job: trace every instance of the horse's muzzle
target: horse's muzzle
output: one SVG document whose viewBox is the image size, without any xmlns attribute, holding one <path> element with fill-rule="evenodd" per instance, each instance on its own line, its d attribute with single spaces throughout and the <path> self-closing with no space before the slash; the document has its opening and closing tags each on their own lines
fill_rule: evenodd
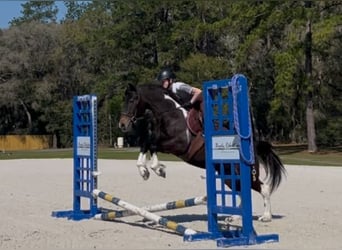
<svg viewBox="0 0 342 250">
<path fill-rule="evenodd" d="M 123 123 L 119 123 L 119 128 L 121 131 L 125 133 L 126 132 L 128 132 L 128 130 L 127 126 Z"/>
<path fill-rule="evenodd" d="M 119 122 L 118 126 L 120 130 L 124 133 L 130 132 L 132 128 L 132 125 L 130 119 L 122 118 L 119 121 Z"/>
</svg>

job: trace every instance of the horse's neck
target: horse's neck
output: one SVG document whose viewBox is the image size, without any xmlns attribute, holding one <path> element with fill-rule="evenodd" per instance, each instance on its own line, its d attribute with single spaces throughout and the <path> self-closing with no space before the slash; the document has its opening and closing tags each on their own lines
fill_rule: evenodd
<svg viewBox="0 0 342 250">
<path fill-rule="evenodd" d="M 169 91 L 166 93 L 170 98 L 171 96 L 171 98 L 175 103 L 179 104 L 180 102 L 179 97 L 171 91 Z"/>
<path fill-rule="evenodd" d="M 176 109 L 177 103 L 173 98 L 169 99 L 170 98 L 166 98 L 163 96 L 167 93 L 159 89 L 157 89 L 159 90 L 154 92 L 150 91 L 146 91 L 141 93 L 141 97 L 143 105 L 145 109 L 149 109 L 156 115 L 160 115 L 166 112 L 168 112 L 174 109 Z"/>
</svg>

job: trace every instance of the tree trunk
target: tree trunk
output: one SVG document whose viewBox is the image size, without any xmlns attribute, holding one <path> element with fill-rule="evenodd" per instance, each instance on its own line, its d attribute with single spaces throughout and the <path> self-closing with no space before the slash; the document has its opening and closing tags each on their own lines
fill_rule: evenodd
<svg viewBox="0 0 342 250">
<path fill-rule="evenodd" d="M 53 140 L 52 145 L 53 143 L 52 147 L 53 149 L 57 149 L 58 147 L 58 141 L 56 133 L 54 133 L 53 136 Z"/>
<path fill-rule="evenodd" d="M 306 115 L 307 131 L 308 151 L 311 152 L 316 152 L 317 150 L 316 140 L 315 121 L 314 117 L 313 98 L 313 92 L 312 87 L 309 86 L 313 84 L 312 73 L 312 38 L 311 25 L 311 21 L 310 16 L 307 22 L 307 26 L 305 40 L 305 67 L 306 79 L 308 82 L 309 87 L 308 88 L 308 93 L 306 107 Z"/>
<path fill-rule="evenodd" d="M 315 122 L 313 108 L 313 104 L 312 100 L 308 100 L 306 110 L 307 131 L 308 147 L 308 152 L 316 152 L 317 150 L 316 141 Z"/>
<path fill-rule="evenodd" d="M 27 118 L 27 124 L 28 122 L 27 128 L 29 133 L 31 132 L 32 128 L 32 120 L 31 115 L 25 104 L 22 99 L 19 99 L 20 104 L 22 105 L 26 114 Z"/>
</svg>

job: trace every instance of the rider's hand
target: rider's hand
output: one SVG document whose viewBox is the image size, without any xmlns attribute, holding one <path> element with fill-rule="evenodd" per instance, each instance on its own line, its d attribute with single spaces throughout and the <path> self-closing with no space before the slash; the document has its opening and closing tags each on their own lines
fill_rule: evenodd
<svg viewBox="0 0 342 250">
<path fill-rule="evenodd" d="M 192 108 L 193 105 L 190 101 L 185 103 L 182 105 L 183 108 L 188 109 Z"/>
</svg>

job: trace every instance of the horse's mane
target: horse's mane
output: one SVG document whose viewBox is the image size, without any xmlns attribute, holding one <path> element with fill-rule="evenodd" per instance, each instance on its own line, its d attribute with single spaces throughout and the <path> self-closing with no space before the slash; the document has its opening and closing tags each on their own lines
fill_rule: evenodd
<svg viewBox="0 0 342 250">
<path fill-rule="evenodd" d="M 152 82 L 142 84 L 138 84 L 137 87 L 141 91 L 146 92 L 146 91 L 148 92 L 153 91 L 151 92 L 156 92 L 165 93 L 166 91 L 160 84 L 160 83 L 156 81 L 152 81 Z"/>
<path fill-rule="evenodd" d="M 165 94 L 169 96 L 177 102 L 177 100 L 174 95 L 174 94 L 167 90 L 162 87 L 158 81 L 153 81 L 149 83 L 139 84 L 136 86 L 138 91 L 140 95 L 144 97 L 145 101 L 149 103 L 150 105 L 154 106 L 155 109 L 161 112 L 171 109 L 175 108 L 175 104 L 169 100 L 166 100 L 164 97 Z"/>
</svg>

